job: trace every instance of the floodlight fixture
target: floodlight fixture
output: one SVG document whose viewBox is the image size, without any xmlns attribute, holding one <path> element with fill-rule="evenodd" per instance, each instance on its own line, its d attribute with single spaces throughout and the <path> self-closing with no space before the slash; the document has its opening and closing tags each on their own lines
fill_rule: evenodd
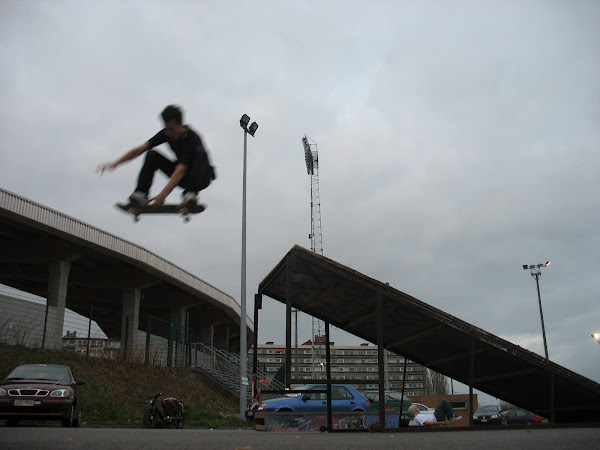
<svg viewBox="0 0 600 450">
<path fill-rule="evenodd" d="M 244 114 L 243 115 L 240 120 L 240 126 L 245 130 L 247 130 L 247 126 L 250 120 L 250 118 L 248 115 Z"/>
<path fill-rule="evenodd" d="M 309 144 L 307 136 L 305 135 L 302 139 L 305 155 L 305 161 L 308 175 L 314 175 L 314 161 L 312 151 Z"/>
<path fill-rule="evenodd" d="M 522 265 L 523 269 L 526 270 L 531 270 L 533 277 L 536 273 L 540 274 L 540 268 L 543 267 L 548 267 L 551 263 L 550 261 L 546 261 L 545 263 L 534 264 L 528 265 Z"/>
<path fill-rule="evenodd" d="M 600 342 L 600 332 L 594 332 L 596 333 L 592 333 L 591 336 L 596 340 Z"/>
<path fill-rule="evenodd" d="M 248 133 L 252 136 L 254 137 L 254 135 L 258 127 L 258 124 L 255 122 L 253 122 L 248 129 Z"/>
</svg>

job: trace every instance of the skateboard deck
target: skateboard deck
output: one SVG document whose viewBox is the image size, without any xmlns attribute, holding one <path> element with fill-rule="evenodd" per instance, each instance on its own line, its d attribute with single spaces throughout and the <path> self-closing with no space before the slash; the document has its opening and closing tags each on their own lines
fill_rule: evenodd
<svg viewBox="0 0 600 450">
<path fill-rule="evenodd" d="M 115 206 L 124 211 L 134 216 L 134 221 L 137 222 L 140 220 L 139 216 L 143 214 L 179 214 L 183 216 L 184 222 L 188 223 L 191 219 L 190 215 L 201 213 L 207 208 L 202 203 L 192 207 L 183 207 L 179 204 L 165 204 L 161 206 L 145 205 L 128 204 L 122 203 L 117 203 Z"/>
</svg>

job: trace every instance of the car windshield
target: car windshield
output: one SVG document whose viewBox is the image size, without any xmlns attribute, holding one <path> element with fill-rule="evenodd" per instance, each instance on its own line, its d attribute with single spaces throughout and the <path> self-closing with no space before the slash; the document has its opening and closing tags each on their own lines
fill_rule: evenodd
<svg viewBox="0 0 600 450">
<path fill-rule="evenodd" d="M 66 367 L 48 366 L 19 366 L 12 371 L 7 377 L 7 379 L 20 380 L 33 380 L 56 381 L 66 382 L 70 380 L 68 369 Z"/>
<path fill-rule="evenodd" d="M 294 391 L 291 391 L 285 394 L 284 393 L 284 397 L 290 397 L 294 398 L 304 394 L 301 392 L 293 392 L 297 390 L 298 391 L 308 390 L 310 386 L 308 385 L 304 385 L 302 386 L 298 386 L 293 388 Z"/>
<path fill-rule="evenodd" d="M 476 412 L 477 413 L 494 413 L 498 412 L 498 407 L 496 406 L 489 405 L 487 406 L 483 406 L 478 408 Z"/>
</svg>

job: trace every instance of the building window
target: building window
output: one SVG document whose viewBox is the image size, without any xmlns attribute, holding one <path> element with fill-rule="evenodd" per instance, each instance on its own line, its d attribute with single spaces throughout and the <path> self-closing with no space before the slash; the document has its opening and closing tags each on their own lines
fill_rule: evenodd
<svg viewBox="0 0 600 450">
<path fill-rule="evenodd" d="M 450 401 L 451 405 L 453 408 L 454 409 L 467 409 L 467 402 L 465 401 Z"/>
</svg>

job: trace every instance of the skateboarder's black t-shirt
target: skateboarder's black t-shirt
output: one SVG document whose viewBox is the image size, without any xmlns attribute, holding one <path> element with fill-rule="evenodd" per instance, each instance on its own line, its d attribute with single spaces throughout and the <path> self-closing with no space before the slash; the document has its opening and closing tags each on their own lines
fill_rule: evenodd
<svg viewBox="0 0 600 450">
<path fill-rule="evenodd" d="M 155 147 L 166 142 L 168 142 L 171 148 L 177 156 L 177 164 L 184 164 L 189 167 L 194 157 L 196 149 L 200 148 L 204 150 L 201 137 L 188 126 L 186 126 L 187 130 L 180 138 L 173 141 L 169 141 L 164 130 L 159 131 L 155 136 L 148 140 L 152 147 Z"/>
</svg>

